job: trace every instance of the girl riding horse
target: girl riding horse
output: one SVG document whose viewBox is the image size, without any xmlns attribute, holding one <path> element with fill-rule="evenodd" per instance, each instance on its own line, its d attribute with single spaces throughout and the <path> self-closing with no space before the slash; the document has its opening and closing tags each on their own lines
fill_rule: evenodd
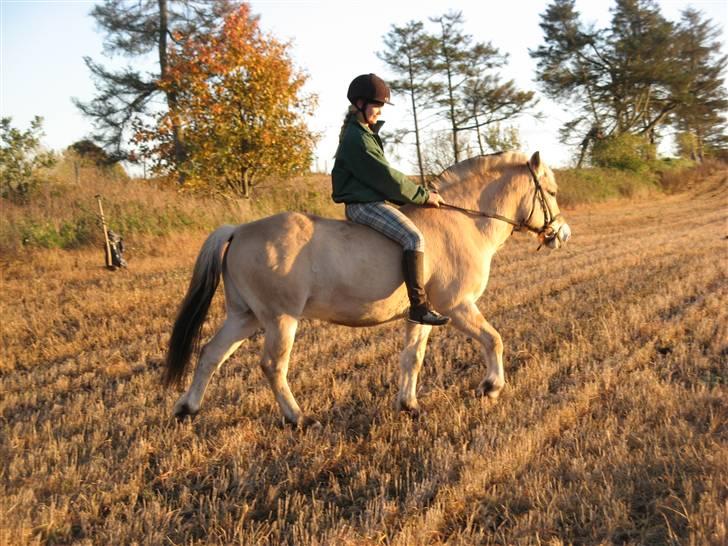
<svg viewBox="0 0 728 546">
<path fill-rule="evenodd" d="M 409 180 L 407 176 L 391 167 L 385 158 L 381 139 L 377 133 L 382 124 L 378 119 L 384 104 L 389 104 L 390 90 L 386 83 L 374 74 L 365 74 L 357 77 L 351 82 L 347 94 L 350 106 L 341 130 L 335 163 L 332 172 L 333 200 L 338 203 L 345 203 L 345 215 L 350 221 L 370 227 L 401 245 L 403 249 L 403 267 L 404 279 L 410 303 L 409 320 L 418 324 L 441 325 L 448 323 L 449 318 L 439 314 L 431 305 L 426 294 L 424 282 L 424 263 L 425 241 L 421 232 L 409 218 L 386 201 L 401 205 L 407 203 L 437 207 L 443 202 L 439 194 Z"/>
</svg>

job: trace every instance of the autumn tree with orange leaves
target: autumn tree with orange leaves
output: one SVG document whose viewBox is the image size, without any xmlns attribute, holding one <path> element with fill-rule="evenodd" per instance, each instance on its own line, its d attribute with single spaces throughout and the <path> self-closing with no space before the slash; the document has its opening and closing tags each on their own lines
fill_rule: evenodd
<svg viewBox="0 0 728 546">
<path fill-rule="evenodd" d="M 158 115 L 154 127 L 137 125 L 135 129 L 135 140 L 143 154 L 154 158 L 158 171 L 182 170 L 187 187 L 249 196 L 253 187 L 264 177 L 293 175 L 308 170 L 316 137 L 307 127 L 304 119 L 312 114 L 316 96 L 304 94 L 305 74 L 295 69 L 288 53 L 288 44 L 280 42 L 260 30 L 257 17 L 251 15 L 249 6 L 245 4 L 227 18 L 220 32 L 201 35 L 184 41 L 171 53 L 167 76 L 160 82 L 163 89 L 177 93 L 178 110 Z M 180 166 L 174 160 L 173 129 L 177 125 L 184 129 L 187 158 Z"/>
</svg>

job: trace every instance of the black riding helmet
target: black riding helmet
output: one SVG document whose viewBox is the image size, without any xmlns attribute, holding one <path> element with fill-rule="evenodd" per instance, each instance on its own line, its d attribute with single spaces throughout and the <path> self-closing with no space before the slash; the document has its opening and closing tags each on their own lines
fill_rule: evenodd
<svg viewBox="0 0 728 546">
<path fill-rule="evenodd" d="M 356 99 L 362 99 L 368 103 L 393 104 L 389 102 L 390 96 L 390 90 L 388 85 L 379 77 L 372 73 L 368 74 L 363 74 L 358 76 L 350 83 L 347 94 L 348 99 L 352 105 L 356 106 Z"/>
</svg>

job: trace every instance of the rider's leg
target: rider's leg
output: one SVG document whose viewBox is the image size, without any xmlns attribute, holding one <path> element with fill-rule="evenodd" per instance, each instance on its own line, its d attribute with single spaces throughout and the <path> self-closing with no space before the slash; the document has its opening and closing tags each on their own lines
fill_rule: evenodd
<svg viewBox="0 0 728 546">
<path fill-rule="evenodd" d="M 439 314 L 431 305 L 428 299 L 425 291 L 424 276 L 424 252 L 415 250 L 405 250 L 403 258 L 403 271 L 405 283 L 410 301 L 409 320 L 416 323 L 434 325 L 443 325 L 450 321 L 448 317 Z"/>
<path fill-rule="evenodd" d="M 433 325 L 441 325 L 447 323 L 449 319 L 437 313 L 430 304 L 425 291 L 424 278 L 424 253 L 425 243 L 424 238 L 418 228 L 407 216 L 397 209 L 383 202 L 351 204 L 346 205 L 346 215 L 351 221 L 371 227 L 401 245 L 404 251 L 403 268 L 404 279 L 410 303 L 409 320 L 417 323 Z"/>
</svg>

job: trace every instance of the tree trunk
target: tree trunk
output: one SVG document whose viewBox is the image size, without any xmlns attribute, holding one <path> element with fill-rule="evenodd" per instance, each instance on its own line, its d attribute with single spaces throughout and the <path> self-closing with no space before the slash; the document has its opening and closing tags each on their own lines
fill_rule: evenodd
<svg viewBox="0 0 728 546">
<path fill-rule="evenodd" d="M 421 151 L 421 147 L 417 114 L 415 95 L 415 90 L 413 70 L 411 57 L 408 57 L 409 78 L 410 88 L 410 95 L 413 113 L 415 133 L 416 147 L 417 158 L 421 184 L 425 186 L 424 169 Z"/>
<path fill-rule="evenodd" d="M 588 145 L 589 144 L 585 145 L 582 145 L 580 154 L 576 167 L 576 169 L 581 169 Z"/>
<path fill-rule="evenodd" d="M 704 158 L 704 143 L 702 134 L 700 132 L 696 132 L 696 148 L 698 161 L 703 164 Z"/>
<path fill-rule="evenodd" d="M 447 79 L 447 86 L 452 134 L 452 138 L 454 161 L 457 164 L 459 160 L 459 152 L 457 135 L 458 129 L 456 124 L 454 91 L 453 89 L 451 60 L 445 45 L 443 43 L 442 54 L 445 64 Z M 443 37 L 446 36 L 444 24 L 441 20 L 442 33 Z"/>
<path fill-rule="evenodd" d="M 179 122 L 177 96 L 175 91 L 166 92 L 166 97 L 172 123 L 172 131 L 175 161 L 175 165 L 178 175 L 178 182 L 181 186 L 185 181 L 185 174 L 181 168 L 185 160 L 186 155 L 183 143 L 183 138 L 182 129 Z M 167 0 L 158 0 L 160 24 L 159 27 L 159 46 L 158 46 L 160 70 L 160 76 L 163 80 L 167 74 L 167 65 L 168 55 L 167 51 L 168 21 L 168 17 Z"/>
<path fill-rule="evenodd" d="M 456 124 L 455 107 L 455 99 L 453 95 L 452 80 L 451 70 L 448 62 L 447 71 L 448 89 L 450 113 L 452 131 L 454 162 L 459 163 L 459 151 L 457 135 L 458 129 Z"/>
<path fill-rule="evenodd" d="M 244 198 L 250 198 L 251 194 L 251 191 L 253 175 L 251 173 L 251 169 L 242 167 L 240 169 L 240 189 Z"/>
<path fill-rule="evenodd" d="M 474 109 L 475 128 L 480 155 L 485 155 L 483 146 L 481 133 L 480 130 L 480 126 L 478 118 L 477 111 Z"/>
</svg>

